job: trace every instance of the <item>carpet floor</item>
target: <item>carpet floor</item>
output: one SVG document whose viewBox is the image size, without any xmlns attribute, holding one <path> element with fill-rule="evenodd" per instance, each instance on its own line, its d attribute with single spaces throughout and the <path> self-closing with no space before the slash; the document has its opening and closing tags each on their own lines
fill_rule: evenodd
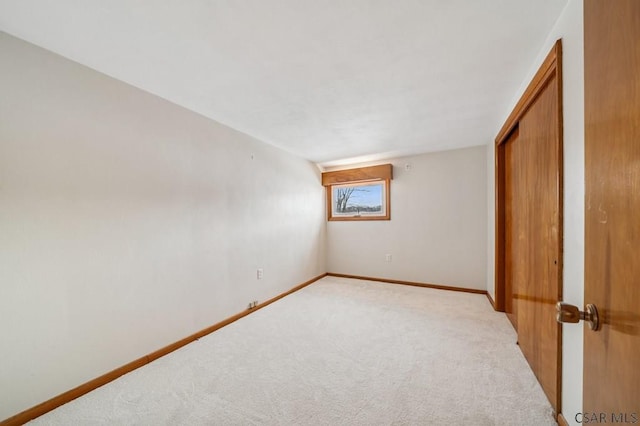
<svg viewBox="0 0 640 426">
<path fill-rule="evenodd" d="M 33 425 L 534 425 L 555 425 L 551 407 L 516 343 L 516 334 L 504 314 L 494 312 L 484 295 L 473 294 L 331 277 L 325 278 L 219 330 L 32 421 Z"/>
</svg>

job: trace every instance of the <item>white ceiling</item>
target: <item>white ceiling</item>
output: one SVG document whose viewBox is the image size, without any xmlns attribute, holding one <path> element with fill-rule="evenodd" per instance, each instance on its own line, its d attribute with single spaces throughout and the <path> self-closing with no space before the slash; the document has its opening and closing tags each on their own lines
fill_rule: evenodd
<svg viewBox="0 0 640 426">
<path fill-rule="evenodd" d="M 525 76 L 567 0 L 93 0 L 0 0 L 0 29 L 197 112 L 312 161 L 327 165 L 349 160 L 412 154 L 484 144 L 495 137 Z"/>
</svg>

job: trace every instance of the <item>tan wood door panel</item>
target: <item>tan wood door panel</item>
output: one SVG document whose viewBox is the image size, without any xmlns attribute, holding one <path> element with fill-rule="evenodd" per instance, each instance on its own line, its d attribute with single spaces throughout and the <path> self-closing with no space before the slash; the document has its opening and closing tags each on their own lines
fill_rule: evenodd
<svg viewBox="0 0 640 426">
<path fill-rule="evenodd" d="M 552 77 L 519 122 L 519 133 L 517 142 L 513 147 L 513 208 L 512 268 L 517 304 L 517 328 L 520 347 L 553 407 L 559 411 L 560 399 L 560 349 L 561 329 L 555 318 L 555 303 L 561 297 L 560 278 L 560 200 L 559 139 L 557 121 L 558 114 L 557 77 Z"/>
<path fill-rule="evenodd" d="M 496 137 L 496 245 L 495 308 L 506 313 L 517 331 L 521 349 L 556 412 L 561 411 L 561 379 L 562 339 L 561 328 L 555 318 L 555 305 L 562 295 L 562 42 L 557 40 Z"/>
<path fill-rule="evenodd" d="M 601 317 L 601 330 L 594 332 L 584 325 L 584 412 L 604 415 L 609 424 L 625 415 L 628 422 L 640 423 L 640 0 L 586 0 L 584 6 L 585 42 L 585 196 L 585 303 L 595 304 Z"/>
</svg>

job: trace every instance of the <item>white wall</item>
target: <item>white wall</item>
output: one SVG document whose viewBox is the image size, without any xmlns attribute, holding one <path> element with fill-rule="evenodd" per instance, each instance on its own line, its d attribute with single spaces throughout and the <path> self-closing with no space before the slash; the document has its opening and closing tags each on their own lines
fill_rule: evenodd
<svg viewBox="0 0 640 426">
<path fill-rule="evenodd" d="M 316 166 L 168 102 L 0 32 L 0 340 L 0 420 L 10 416 L 245 309 L 249 301 L 267 299 L 326 271 L 324 190 Z M 256 281 L 256 267 L 264 267 L 264 280 Z"/>
<path fill-rule="evenodd" d="M 468 148 L 400 158 L 376 163 L 393 163 L 394 178 L 391 183 L 391 221 L 334 221 L 327 224 L 328 246 L 328 272 L 438 284 L 478 289 L 486 289 L 486 235 L 487 211 L 485 146 Z M 385 254 L 392 254 L 392 262 L 385 262 Z M 411 165 L 411 170 L 405 170 L 406 163 Z"/>
<path fill-rule="evenodd" d="M 550 34 L 528 73 L 524 78 L 521 88 L 504 115 L 505 120 L 557 39 L 561 38 L 563 43 L 564 165 L 564 243 L 563 298 L 566 302 L 583 307 L 584 277 L 584 81 L 583 10 L 583 0 L 570 0 Z M 562 412 L 569 423 L 575 423 L 575 414 L 582 411 L 583 325 L 568 324 L 563 326 L 562 399 Z M 494 269 L 494 145 L 490 142 L 487 147 L 488 179 L 488 203 L 489 209 L 487 263 L 487 289 L 493 295 Z M 496 135 L 502 124 L 496 122 Z"/>
</svg>

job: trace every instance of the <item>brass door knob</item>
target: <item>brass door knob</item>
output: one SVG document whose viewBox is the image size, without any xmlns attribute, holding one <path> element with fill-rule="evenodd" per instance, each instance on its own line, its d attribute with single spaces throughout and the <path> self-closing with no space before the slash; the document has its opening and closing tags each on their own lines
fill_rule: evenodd
<svg viewBox="0 0 640 426">
<path fill-rule="evenodd" d="M 562 302 L 557 302 L 556 307 L 556 320 L 560 323 L 577 323 L 581 320 L 588 322 L 591 330 L 596 331 L 599 329 L 599 318 L 596 306 L 592 304 L 587 304 L 585 311 L 580 311 L 579 307 Z"/>
</svg>

